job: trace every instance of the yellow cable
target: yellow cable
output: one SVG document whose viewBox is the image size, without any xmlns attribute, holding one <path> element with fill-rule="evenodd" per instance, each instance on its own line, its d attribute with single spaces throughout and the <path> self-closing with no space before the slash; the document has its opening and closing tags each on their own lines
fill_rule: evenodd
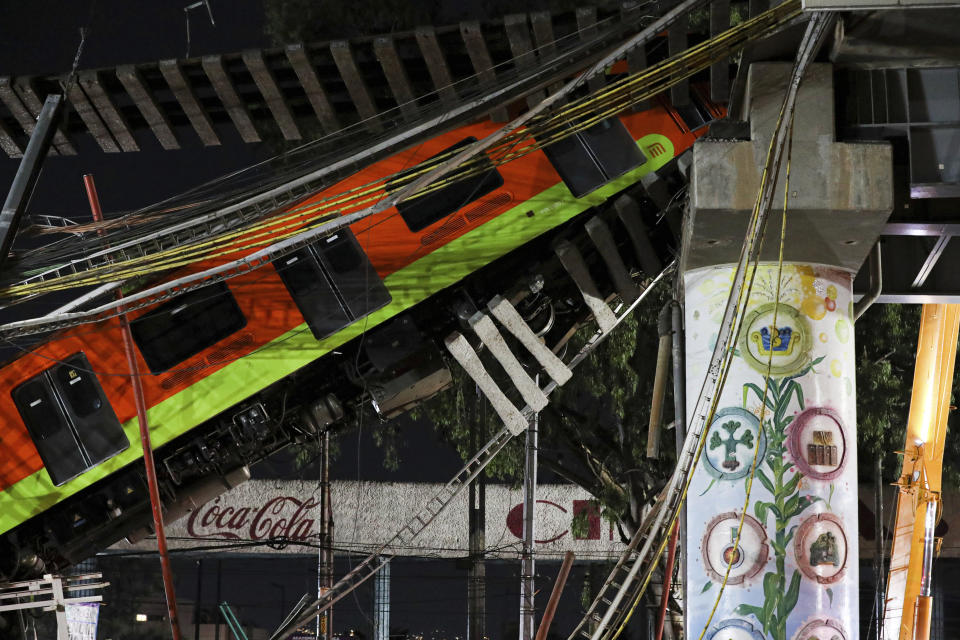
<svg viewBox="0 0 960 640">
<path fill-rule="evenodd" d="M 452 183 L 475 176 L 560 140 L 597 123 L 642 100 L 647 99 L 715 62 L 730 55 L 732 48 L 738 47 L 761 31 L 783 23 L 799 12 L 798 0 L 789 1 L 735 27 L 655 67 L 631 75 L 598 92 L 572 102 L 557 113 L 534 119 L 528 127 L 512 132 L 485 154 L 474 157 L 454 169 L 452 174 L 436 181 L 404 200 L 409 201 L 437 191 Z M 276 214 L 252 224 L 214 237 L 146 255 L 104 264 L 76 273 L 39 280 L 35 276 L 23 282 L 0 289 L 0 297 L 19 297 L 133 277 L 140 277 L 203 260 L 223 258 L 259 245 L 257 241 L 276 233 L 275 239 L 290 237 L 289 229 L 306 229 L 330 215 L 343 213 L 380 199 L 390 190 L 400 188 L 435 168 L 461 150 L 448 150 L 408 171 L 376 180 L 318 201 Z M 499 152 L 501 157 L 489 157 Z"/>
</svg>

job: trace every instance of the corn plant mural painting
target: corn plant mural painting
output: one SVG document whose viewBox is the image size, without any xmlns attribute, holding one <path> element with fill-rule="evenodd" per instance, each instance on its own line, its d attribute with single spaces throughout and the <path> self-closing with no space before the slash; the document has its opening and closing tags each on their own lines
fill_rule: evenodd
<svg viewBox="0 0 960 640">
<path fill-rule="evenodd" d="M 789 263 L 783 267 L 777 292 L 776 265 L 760 265 L 740 336 L 734 363 L 720 397 L 720 407 L 708 425 L 702 456 L 690 488 L 687 518 L 687 634 L 695 639 L 706 628 L 706 640 L 853 640 L 856 636 L 856 549 L 847 548 L 847 531 L 856 531 L 855 448 L 846 446 L 853 441 L 854 402 L 850 275 L 839 269 Z M 732 267 L 720 266 L 689 272 L 685 275 L 688 402 L 695 402 L 729 290 Z"/>
</svg>

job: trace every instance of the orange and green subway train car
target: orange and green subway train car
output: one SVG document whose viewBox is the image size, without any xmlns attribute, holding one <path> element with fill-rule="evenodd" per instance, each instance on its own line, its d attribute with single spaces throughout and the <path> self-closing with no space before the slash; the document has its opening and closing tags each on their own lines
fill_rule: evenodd
<svg viewBox="0 0 960 640">
<path fill-rule="evenodd" d="M 257 270 L 176 297 L 132 316 L 131 323 L 168 522 L 246 477 L 248 465 L 371 404 L 385 416 L 394 415 L 449 382 L 437 344 L 458 323 L 455 297 L 493 295 L 511 287 L 535 256 L 528 248 L 663 166 L 692 145 L 699 133 L 670 105 L 659 104 L 653 108 L 612 118 L 578 135 L 354 224 Z M 121 539 L 143 534 L 150 521 L 131 384 L 116 319 L 55 333 L 0 370 L 0 580 L 70 565 Z M 376 163 L 311 198 L 315 200 L 403 171 L 451 148 L 495 132 L 496 124 L 484 121 L 452 130 Z M 718 115 L 713 106 L 701 101 L 696 117 L 708 119 Z M 204 268 L 196 264 L 180 274 Z"/>
</svg>

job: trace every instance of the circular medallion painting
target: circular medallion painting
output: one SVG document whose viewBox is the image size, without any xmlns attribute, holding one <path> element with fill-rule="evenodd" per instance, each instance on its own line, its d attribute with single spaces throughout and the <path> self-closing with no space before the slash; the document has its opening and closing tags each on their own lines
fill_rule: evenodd
<svg viewBox="0 0 960 640">
<path fill-rule="evenodd" d="M 771 375 L 779 376 L 790 375 L 800 372 L 810 361 L 809 355 L 812 345 L 812 334 L 808 323 L 795 307 L 782 303 L 777 304 L 772 302 L 761 305 L 747 315 L 740 341 L 740 354 L 748 365 L 765 375 L 769 362 Z"/>
<path fill-rule="evenodd" d="M 738 546 L 735 545 L 740 517 L 738 512 L 731 511 L 719 514 L 708 523 L 701 544 L 701 552 L 705 570 L 713 581 L 722 581 L 729 563 L 730 569 L 727 585 L 737 585 L 758 574 L 766 563 L 769 551 L 766 532 L 760 523 L 749 515 L 745 516 Z"/>
<path fill-rule="evenodd" d="M 825 585 L 835 583 L 843 577 L 847 561 L 848 543 L 840 518 L 832 514 L 822 513 L 807 518 L 800 526 L 795 536 L 794 549 L 796 561 L 803 574 L 812 580 Z"/>
<path fill-rule="evenodd" d="M 766 450 L 766 438 L 760 427 L 759 419 L 752 413 L 739 407 L 729 407 L 717 411 L 710 425 L 705 452 L 705 468 L 712 476 L 724 480 L 736 480 L 742 478 L 748 474 L 753 464 L 755 453 L 758 466 L 762 463 Z"/>
<path fill-rule="evenodd" d="M 795 417 L 791 426 L 788 442 L 788 450 L 800 473 L 809 478 L 817 480 L 833 480 L 841 474 L 847 458 L 848 441 L 839 414 L 831 409 L 819 407 L 813 407 L 805 410 Z"/>
<path fill-rule="evenodd" d="M 765 637 L 760 628 L 755 628 L 753 623 L 746 620 L 738 619 L 727 619 L 714 626 L 705 636 L 704 640 L 764 640 Z"/>
<path fill-rule="evenodd" d="M 832 619 L 815 619 L 806 624 L 794 635 L 793 640 L 846 640 L 846 635 L 840 623 Z"/>
</svg>

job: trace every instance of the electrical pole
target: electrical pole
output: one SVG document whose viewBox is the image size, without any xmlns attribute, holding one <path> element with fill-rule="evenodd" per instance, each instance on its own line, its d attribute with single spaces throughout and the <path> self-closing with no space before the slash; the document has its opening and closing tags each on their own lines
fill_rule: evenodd
<svg viewBox="0 0 960 640">
<path fill-rule="evenodd" d="M 123 346 L 130 374 L 130 379 L 135 405 L 148 491 L 149 500 L 160 560 L 162 577 L 169 620 L 173 640 L 181 640 L 182 636 L 173 578 L 164 526 L 161 501 L 147 414 L 147 403 L 135 351 L 132 333 L 126 313 L 121 313 L 119 317 Z M 103 214 L 92 174 L 85 174 L 83 178 L 93 219 L 98 222 L 103 221 Z M 48 108 L 52 109 L 60 103 L 48 97 L 42 116 Z M 10 246 L 0 249 L 5 252 L 3 258 Z M 47 136 L 54 135 L 51 130 Z M 53 119 L 53 114 L 49 114 L 49 118 Z"/>
<path fill-rule="evenodd" d="M 62 115 L 64 98 L 59 95 L 48 95 L 40 112 L 10 189 L 0 211 L 0 270 L 4 266 L 18 232 L 20 223 L 26 209 L 55 134 Z"/>
<path fill-rule="evenodd" d="M 485 562 L 484 558 L 485 540 L 485 473 L 481 472 L 469 485 L 468 494 L 469 567 L 468 576 L 468 601 L 467 640 L 484 640 L 486 636 L 485 619 Z M 477 450 L 479 441 L 480 420 L 476 419 L 471 422 L 470 429 L 471 451 Z"/>
<path fill-rule="evenodd" d="M 386 563 L 376 574 L 374 578 L 374 640 L 389 640 L 390 636 L 390 583 L 391 563 Z"/>
<path fill-rule="evenodd" d="M 534 640 L 535 631 L 534 556 L 535 537 L 534 532 L 534 514 L 536 499 L 537 449 L 539 414 L 535 414 L 527 429 L 525 452 L 524 492 L 523 515 L 523 544 L 521 581 L 520 640 Z M 539 375 L 536 382 L 539 386 Z"/>
<path fill-rule="evenodd" d="M 883 491 L 882 468 L 882 456 L 877 456 L 875 470 L 875 549 L 873 566 L 876 586 L 875 595 L 875 610 L 874 614 L 876 621 L 876 640 L 883 640 L 884 604 L 886 589 L 886 576 L 884 559 L 883 528 Z"/>
<path fill-rule="evenodd" d="M 318 560 L 317 594 L 319 600 L 333 585 L 333 524 L 329 474 L 330 464 L 329 456 L 330 442 L 330 433 L 328 429 L 323 432 L 321 440 L 321 485 L 320 522 Z M 332 607 L 318 617 L 316 631 L 317 640 L 330 640 L 332 636 Z"/>
</svg>

